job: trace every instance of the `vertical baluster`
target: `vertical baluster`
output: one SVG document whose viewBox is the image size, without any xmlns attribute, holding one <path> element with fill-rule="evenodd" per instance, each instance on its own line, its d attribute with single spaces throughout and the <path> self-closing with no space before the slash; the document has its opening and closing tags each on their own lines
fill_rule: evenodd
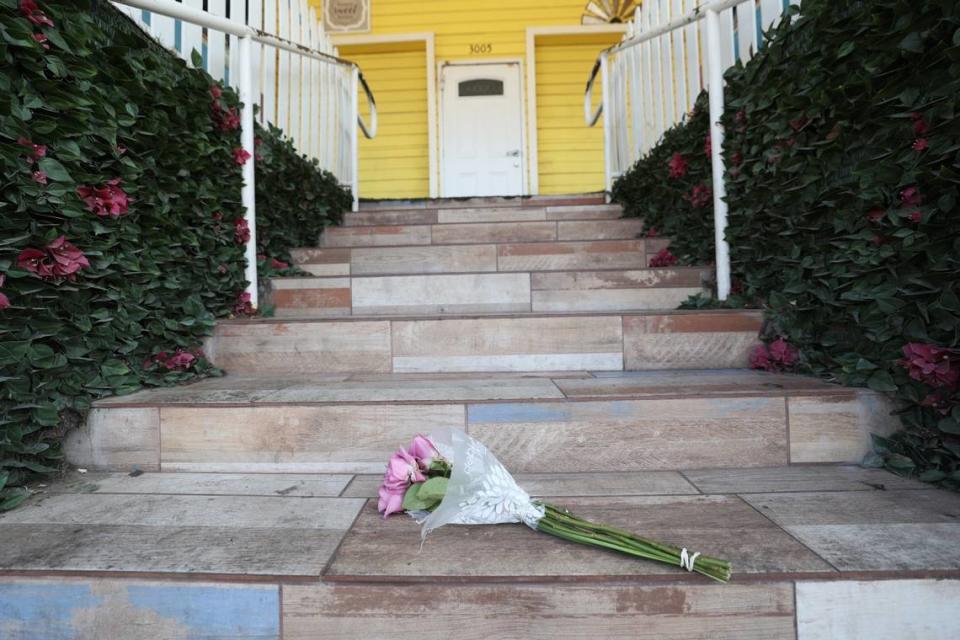
<svg viewBox="0 0 960 640">
<path fill-rule="evenodd" d="M 278 95 L 279 79 L 279 70 L 278 63 L 279 53 L 277 49 L 264 45 L 262 58 L 263 70 L 263 92 L 264 120 L 276 126 L 281 126 Z M 270 33 L 276 33 L 278 21 L 278 4 L 280 0 L 263 0 L 263 11 L 261 23 L 261 29 Z"/>
<path fill-rule="evenodd" d="M 178 25 L 175 30 L 180 33 L 178 37 L 175 33 L 175 39 L 179 40 L 180 45 L 179 49 L 182 55 L 186 60 L 190 61 L 194 50 L 200 54 L 204 62 L 203 68 L 205 69 L 206 55 L 205 31 L 201 26 L 183 21 L 177 21 Z M 203 0 L 181 0 L 184 5 L 200 10 L 203 10 Z"/>
<path fill-rule="evenodd" d="M 208 72 L 215 78 L 228 81 L 226 72 L 227 68 L 226 59 L 226 36 L 223 32 L 207 28 L 206 33 L 207 63 L 206 67 Z M 221 17 L 226 17 L 226 0 L 207 0 L 207 13 Z"/>
<path fill-rule="evenodd" d="M 685 29 L 676 29 L 671 35 L 673 47 L 674 83 L 676 94 L 676 100 L 674 118 L 676 122 L 680 121 L 689 108 L 687 70 L 684 42 L 685 34 Z M 685 14 L 683 0 L 672 0 L 672 20 L 681 17 Z"/>
<path fill-rule="evenodd" d="M 700 34 L 698 25 L 694 23 L 684 27 L 685 53 L 685 65 L 687 81 L 687 98 L 686 109 L 689 112 L 704 85 L 701 72 L 701 63 L 702 59 L 700 42 L 699 38 Z M 697 4 L 697 0 L 683 0 L 684 11 L 688 12 L 693 10 Z"/>
<path fill-rule="evenodd" d="M 672 43 L 672 33 L 667 33 L 657 38 L 660 49 L 661 61 L 661 88 L 664 100 L 664 113 L 663 128 L 664 132 L 674 124 L 675 112 L 676 92 L 674 84 L 674 67 Z M 659 24 L 668 24 L 671 18 L 670 13 L 671 4 L 670 0 L 659 0 Z"/>
</svg>

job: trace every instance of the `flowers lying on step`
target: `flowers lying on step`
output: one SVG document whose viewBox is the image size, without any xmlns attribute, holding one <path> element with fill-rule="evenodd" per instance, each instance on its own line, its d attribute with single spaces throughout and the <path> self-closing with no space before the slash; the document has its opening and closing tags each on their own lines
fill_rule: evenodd
<svg viewBox="0 0 960 640">
<path fill-rule="evenodd" d="M 796 364 L 799 358 L 799 352 L 781 337 L 767 345 L 762 343 L 754 347 L 750 355 L 750 368 L 776 372 L 788 370 Z"/>
<path fill-rule="evenodd" d="M 31 247 L 24 249 L 17 258 L 17 266 L 36 275 L 45 280 L 54 280 L 62 278 L 73 278 L 80 269 L 90 267 L 89 262 L 82 252 L 75 246 L 66 240 L 65 236 L 62 235 L 49 243 L 43 250 Z"/>
<path fill-rule="evenodd" d="M 649 268 L 660 268 L 667 267 L 677 264 L 678 258 L 667 248 L 663 248 L 649 260 Z"/>
<path fill-rule="evenodd" d="M 418 435 L 407 449 L 401 448 L 390 458 L 379 492 L 378 508 L 385 518 L 391 514 L 406 511 L 422 525 L 421 538 L 425 539 L 429 532 L 446 524 L 481 525 L 521 523 L 535 530 L 569 541 L 615 551 L 632 556 L 662 562 L 700 573 L 721 582 L 727 582 L 732 574 L 729 562 L 640 537 L 623 530 L 579 518 L 564 508 L 530 497 L 496 458 L 485 446 L 459 429 L 448 429 L 427 437 Z"/>
</svg>

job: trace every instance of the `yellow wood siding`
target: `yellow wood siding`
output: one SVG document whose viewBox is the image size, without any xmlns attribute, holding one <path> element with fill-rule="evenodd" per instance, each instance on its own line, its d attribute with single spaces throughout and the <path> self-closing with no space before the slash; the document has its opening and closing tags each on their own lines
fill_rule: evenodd
<svg viewBox="0 0 960 640">
<path fill-rule="evenodd" d="M 619 33 L 587 36 L 545 37 L 537 40 L 535 53 L 536 69 L 537 128 L 539 165 L 539 193 L 544 194 L 558 194 L 597 191 L 603 189 L 604 169 L 602 123 L 592 128 L 586 126 L 584 121 L 583 92 L 587 75 L 599 51 L 620 40 Z M 599 82 L 594 91 L 600 93 Z"/>
<path fill-rule="evenodd" d="M 369 141 L 361 135 L 359 153 L 360 193 L 363 198 L 411 198 L 426 197 L 429 193 L 429 154 L 427 110 L 426 53 L 422 43 L 412 48 L 410 43 L 398 43 L 392 47 L 356 45 L 339 47 L 342 55 L 357 62 L 375 94 L 378 116 L 378 132 L 375 139 Z M 364 104 L 361 99 L 361 111 L 369 122 Z"/>
<path fill-rule="evenodd" d="M 340 44 L 341 55 L 358 61 L 376 96 L 380 123 L 377 139 L 360 144 L 360 194 L 364 198 L 425 197 L 429 195 L 429 151 L 425 49 L 421 42 L 416 51 L 410 51 L 411 43 L 375 44 Z M 586 0 L 477 0 L 467 3 L 432 0 L 371 0 L 371 33 L 343 35 L 352 38 L 427 33 L 434 35 L 435 62 L 492 59 L 521 59 L 523 66 L 524 95 L 527 95 L 527 27 L 578 27 Z M 540 193 L 570 193 L 603 189 L 602 133 L 599 126 L 590 130 L 583 122 L 582 110 L 583 88 L 593 61 L 601 50 L 620 39 L 620 34 L 539 36 L 536 45 L 536 102 Z M 319 10 L 320 0 L 310 0 Z M 527 123 L 529 140 L 531 123 Z"/>
</svg>

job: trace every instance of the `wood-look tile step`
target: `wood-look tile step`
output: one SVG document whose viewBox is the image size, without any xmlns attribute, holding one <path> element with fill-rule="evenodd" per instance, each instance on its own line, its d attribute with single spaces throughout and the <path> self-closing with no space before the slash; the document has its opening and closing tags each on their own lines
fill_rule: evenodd
<svg viewBox="0 0 960 640">
<path fill-rule="evenodd" d="M 276 317 L 307 317 L 353 315 L 420 315 L 544 311 L 608 311 L 656 309 L 670 310 L 675 308 L 692 295 L 706 292 L 703 281 L 710 276 L 708 270 L 696 268 L 652 269 L 535 273 L 527 272 L 435 274 L 389 276 L 317 277 L 275 278 L 270 281 L 269 302 L 274 306 Z"/>
<path fill-rule="evenodd" d="M 380 275 L 400 275 L 437 273 L 541 271 L 597 270 L 610 269 L 645 269 L 649 258 L 663 247 L 663 239 L 633 239 L 625 240 L 575 241 L 456 245 L 395 246 L 346 248 L 299 248 L 292 251 L 294 264 L 315 276 Z"/>
<path fill-rule="evenodd" d="M 412 246 L 427 245 L 451 245 L 520 242 L 550 242 L 574 240 L 636 239 L 643 229 L 643 221 L 635 218 L 621 219 L 500 222 L 479 222 L 436 224 L 415 224 L 372 226 L 348 226 L 328 228 L 321 238 L 320 247 Z"/>
<path fill-rule="evenodd" d="M 367 476 L 338 475 L 194 474 L 70 474 L 0 520 L 0 633 L 12 640 L 91 638 L 173 640 L 186 637 L 312 640 L 316 638 L 530 638 L 545 640 L 591 636 L 605 639 L 686 640 L 705 637 L 735 640 L 873 638 L 892 640 L 914 637 L 953 640 L 959 627 L 953 613 L 960 604 L 960 565 L 956 557 L 960 498 L 877 470 L 820 465 L 749 470 L 516 474 L 521 486 L 588 517 L 733 560 L 734 581 L 724 586 L 674 568 L 560 541 L 518 525 L 441 528 L 421 543 L 418 525 L 406 517 L 380 518 L 368 497 L 380 478 Z M 722 473 L 725 483 L 742 477 L 750 490 L 769 488 L 773 493 L 707 493 L 691 476 L 714 482 Z M 829 479 L 811 485 L 816 470 Z M 791 492 L 783 477 L 800 481 Z"/>
<path fill-rule="evenodd" d="M 96 402 L 85 427 L 70 434 L 65 448 L 72 463 L 95 469 L 118 469 L 136 465 L 148 470 L 233 473 L 370 473 L 378 471 L 393 449 L 416 433 L 447 427 L 463 428 L 485 442 L 512 471 L 530 473 L 664 470 L 739 466 L 760 467 L 799 461 L 840 463 L 857 461 L 868 451 L 870 433 L 888 434 L 898 426 L 882 396 L 868 391 L 847 389 L 807 377 L 766 374 L 752 371 L 707 371 L 699 381 L 695 372 L 673 372 L 617 377 L 490 374 L 483 376 L 417 375 L 349 376 L 344 379 L 265 379 L 262 390 L 253 389 L 245 377 L 232 387 L 229 376 L 176 389 L 157 389 Z"/>
<path fill-rule="evenodd" d="M 586 312 L 390 317 L 365 316 L 300 319 L 259 319 L 220 322 L 204 348 L 216 365 L 229 371 L 256 371 L 263 374 L 410 373 L 517 371 L 697 369 L 747 367 L 750 349 L 756 344 L 762 318 L 759 311 L 692 311 L 646 312 L 630 310 L 622 313 Z"/>
<path fill-rule="evenodd" d="M 592 194 L 580 194 L 537 196 L 508 196 L 449 198 L 415 199 L 408 199 L 364 200 L 360 202 L 359 211 L 368 211 L 385 209 L 448 208 L 511 207 L 524 207 L 584 205 L 599 205 L 607 203 L 604 195 L 600 193 Z"/>
<path fill-rule="evenodd" d="M 347 213 L 344 218 L 344 226 L 350 227 L 365 226 L 439 224 L 493 222 L 522 222 L 567 220 L 571 221 L 608 220 L 621 218 L 623 211 L 620 205 L 597 205 L 529 206 L 438 208 L 412 208 L 384 209 Z"/>
</svg>

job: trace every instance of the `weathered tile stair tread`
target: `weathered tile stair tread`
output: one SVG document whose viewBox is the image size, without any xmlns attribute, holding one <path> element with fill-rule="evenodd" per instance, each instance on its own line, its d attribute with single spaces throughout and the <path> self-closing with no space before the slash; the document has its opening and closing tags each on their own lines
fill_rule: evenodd
<svg viewBox="0 0 960 640">
<path fill-rule="evenodd" d="M 595 377 L 587 372 L 531 375 L 513 373 L 459 374 L 388 374 L 303 375 L 298 378 L 263 376 L 259 385 L 249 376 L 237 376 L 237 383 L 232 385 L 233 375 L 200 381 L 184 387 L 158 388 L 98 401 L 95 406 L 99 408 L 177 405 L 224 405 L 228 406 L 343 403 L 352 404 L 412 402 L 423 403 L 533 401 L 553 402 L 648 398 L 749 396 L 772 397 L 814 395 L 853 396 L 855 391 L 806 376 L 764 373 L 748 370 L 702 370 L 698 371 L 656 371 L 633 375 Z"/>
<path fill-rule="evenodd" d="M 365 501 L 378 478 L 340 474 L 95 474 L 71 475 L 30 500 L 18 510 L 0 515 L 0 575 L 124 575 L 209 578 L 255 582 L 322 580 L 334 583 L 428 582 L 543 584 L 581 580 L 626 584 L 701 583 L 703 578 L 674 569 L 560 541 L 517 525 L 442 528 L 430 535 L 421 551 L 418 525 L 406 517 L 384 520 L 376 513 L 375 500 Z M 736 584 L 764 583 L 773 580 L 823 580 L 928 577 L 960 578 L 960 523 L 960 496 L 880 471 L 850 466 L 793 466 L 765 469 L 614 473 L 518 474 L 518 480 L 534 494 L 552 497 L 578 514 L 733 560 Z M 749 489 L 751 493 L 708 493 L 719 477 L 729 490 Z M 783 478 L 793 478 L 795 491 L 789 491 Z M 341 497 L 312 497 L 340 490 Z"/>
<path fill-rule="evenodd" d="M 630 316 L 677 317 L 724 316 L 748 318 L 757 324 L 751 329 L 759 329 L 764 313 L 758 309 L 711 310 L 707 312 L 689 309 L 656 310 L 646 309 L 626 309 L 612 311 L 529 311 L 449 314 L 397 315 L 384 316 L 380 315 L 359 315 L 336 317 L 304 317 L 288 318 L 266 317 L 225 319 L 217 321 L 218 326 L 244 326 L 264 324 L 289 324 L 318 322 L 327 323 L 377 321 L 399 321 L 444 320 L 516 318 L 541 318 Z"/>
</svg>

